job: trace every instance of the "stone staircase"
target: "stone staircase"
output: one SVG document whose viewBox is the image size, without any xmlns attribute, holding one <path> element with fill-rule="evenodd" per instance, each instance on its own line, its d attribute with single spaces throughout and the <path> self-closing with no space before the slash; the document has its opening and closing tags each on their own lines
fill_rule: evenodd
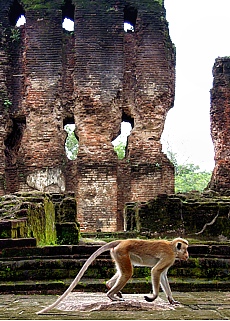
<svg viewBox="0 0 230 321">
<path fill-rule="evenodd" d="M 60 294 L 65 290 L 72 281 L 88 257 L 102 245 L 96 244 L 64 245 L 37 247 L 34 239 L 26 239 L 27 245 L 23 244 L 23 239 L 9 240 L 9 244 L 6 240 L 0 240 L 0 293 L 56 293 Z M 169 279 L 173 291 L 230 290 L 230 285 L 229 267 L 230 265 L 230 245 L 211 244 L 201 245 L 195 244 L 189 246 L 190 259 L 186 262 L 176 261 L 174 265 L 169 270 Z M 80 283 L 77 285 L 77 289 L 83 291 L 106 291 L 105 281 L 113 275 L 114 271 L 114 265 L 110 257 L 109 252 L 105 252 L 95 260 L 86 272 Z M 138 293 L 151 292 L 150 268 L 142 267 L 135 267 L 133 278 L 125 287 L 123 292 Z"/>
</svg>

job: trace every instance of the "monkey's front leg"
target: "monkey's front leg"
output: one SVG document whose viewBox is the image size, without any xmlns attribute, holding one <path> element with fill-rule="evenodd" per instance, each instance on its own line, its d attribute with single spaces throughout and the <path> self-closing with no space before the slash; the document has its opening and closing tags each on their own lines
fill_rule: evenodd
<svg viewBox="0 0 230 321">
<path fill-rule="evenodd" d="M 162 272 L 160 279 L 161 281 L 160 283 L 163 290 L 170 304 L 179 304 L 181 303 L 173 299 L 172 294 L 168 280 L 167 275 L 168 268 L 167 270 L 166 268 L 166 270 Z"/>
<path fill-rule="evenodd" d="M 156 266 L 152 268 L 151 273 L 152 286 L 153 292 L 153 297 L 144 296 L 145 300 L 148 302 L 152 302 L 158 297 L 160 284 L 160 278 L 161 272 L 158 271 L 157 266 Z"/>
</svg>

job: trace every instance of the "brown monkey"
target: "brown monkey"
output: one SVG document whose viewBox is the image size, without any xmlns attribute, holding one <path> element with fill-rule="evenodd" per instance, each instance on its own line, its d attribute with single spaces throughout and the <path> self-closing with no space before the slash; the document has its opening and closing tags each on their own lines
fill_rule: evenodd
<svg viewBox="0 0 230 321">
<path fill-rule="evenodd" d="M 40 311 L 36 314 L 41 314 L 46 312 L 58 305 L 74 288 L 80 280 L 90 264 L 103 252 L 110 250 L 111 255 L 115 262 L 117 270 L 116 274 L 106 283 L 108 290 L 107 295 L 112 301 L 123 300 L 121 293 L 122 289 L 131 277 L 133 272 L 133 266 L 147 266 L 152 267 L 151 273 L 153 292 L 153 297 L 151 298 L 145 295 L 145 299 L 149 302 L 155 301 L 159 293 L 159 287 L 161 286 L 171 304 L 175 304 L 180 303 L 173 299 L 167 276 L 167 272 L 169 268 L 174 262 L 176 258 L 183 260 L 187 260 L 189 256 L 187 249 L 188 247 L 188 241 L 181 238 L 177 238 L 172 241 L 160 240 L 139 240 L 132 239 L 113 241 L 101 247 L 89 257 L 69 287 L 54 303 Z"/>
</svg>

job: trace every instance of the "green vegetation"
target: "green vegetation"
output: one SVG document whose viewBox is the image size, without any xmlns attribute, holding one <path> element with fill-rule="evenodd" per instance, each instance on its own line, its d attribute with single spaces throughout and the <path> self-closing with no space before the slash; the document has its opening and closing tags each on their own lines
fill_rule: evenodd
<svg viewBox="0 0 230 321">
<path fill-rule="evenodd" d="M 119 159 L 123 159 L 125 156 L 125 149 L 126 147 L 124 143 L 122 142 L 121 141 L 118 145 L 114 146 L 114 149 L 117 154 L 118 158 Z"/>
<path fill-rule="evenodd" d="M 37 240 L 39 246 L 52 245 L 56 244 L 56 231 L 54 223 L 55 221 L 55 209 L 53 204 L 48 197 L 44 197 L 44 202 L 38 203 L 30 203 L 28 210 L 28 237 L 35 237 Z"/>
<path fill-rule="evenodd" d="M 59 0 L 54 0 L 50 1 L 46 0 L 23 0 L 23 4 L 26 10 L 27 9 L 37 10 L 42 9 L 56 9 L 61 7 L 59 6 L 63 3 Z"/>
<path fill-rule="evenodd" d="M 67 125 L 66 124 L 65 129 L 68 135 L 66 139 L 66 141 L 65 146 L 67 155 L 70 160 L 75 160 L 77 156 L 79 144 L 73 129 L 73 126 L 69 125 Z"/>
<path fill-rule="evenodd" d="M 197 191 L 202 192 L 207 186 L 211 178 L 212 173 L 208 171 L 201 171 L 199 166 L 197 165 L 187 163 L 183 164 L 179 164 L 177 160 L 177 156 L 175 153 L 167 151 L 167 155 L 169 159 L 170 159 L 173 164 L 175 168 L 175 193 L 182 192 Z"/>
<path fill-rule="evenodd" d="M 12 42 L 18 42 L 20 41 L 21 33 L 20 35 L 20 30 L 16 28 L 12 28 L 11 31 L 10 40 L 11 38 Z"/>
<path fill-rule="evenodd" d="M 183 165 L 178 165 L 175 169 L 175 192 L 188 192 L 192 190 L 202 192 L 207 186 L 211 178 L 211 172 L 205 171 L 201 171 L 199 166 L 198 165 L 190 164 L 185 164 Z"/>
<path fill-rule="evenodd" d="M 5 99 L 3 105 L 4 103 L 4 105 L 7 110 L 11 107 L 12 103 L 9 99 Z"/>
</svg>

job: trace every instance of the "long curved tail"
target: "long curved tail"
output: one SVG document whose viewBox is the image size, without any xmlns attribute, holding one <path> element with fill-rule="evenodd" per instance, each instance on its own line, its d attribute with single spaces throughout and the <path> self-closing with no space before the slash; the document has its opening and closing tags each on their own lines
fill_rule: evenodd
<svg viewBox="0 0 230 321">
<path fill-rule="evenodd" d="M 119 241 L 113 241 L 109 243 L 104 245 L 101 247 L 91 255 L 82 267 L 77 275 L 73 281 L 67 289 L 54 303 L 47 307 L 37 312 L 36 314 L 42 314 L 52 309 L 58 305 L 74 288 L 78 283 L 89 266 L 94 260 L 97 257 L 104 252 L 109 250 L 117 246 L 121 241 L 117 240 Z"/>
</svg>

